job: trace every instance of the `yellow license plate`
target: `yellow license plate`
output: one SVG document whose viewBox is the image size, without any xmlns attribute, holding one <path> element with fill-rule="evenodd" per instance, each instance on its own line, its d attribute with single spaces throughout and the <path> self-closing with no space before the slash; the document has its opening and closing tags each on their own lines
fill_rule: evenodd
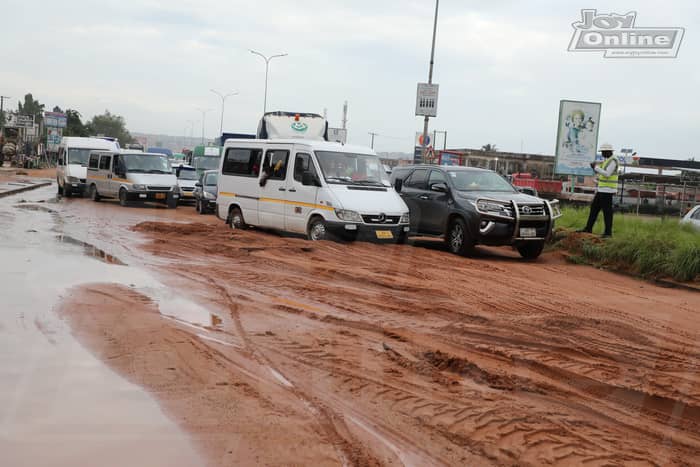
<svg viewBox="0 0 700 467">
<path fill-rule="evenodd" d="M 164 193 L 158 193 L 155 195 L 155 199 L 162 200 L 162 199 L 166 199 L 166 194 Z"/>
<path fill-rule="evenodd" d="M 392 232 L 391 231 L 387 231 L 379 230 L 380 231 L 376 231 L 376 237 L 379 239 L 393 239 L 394 237 Z"/>
<path fill-rule="evenodd" d="M 191 192 L 185 192 L 183 193 L 185 197 L 194 197 L 194 194 Z"/>
</svg>

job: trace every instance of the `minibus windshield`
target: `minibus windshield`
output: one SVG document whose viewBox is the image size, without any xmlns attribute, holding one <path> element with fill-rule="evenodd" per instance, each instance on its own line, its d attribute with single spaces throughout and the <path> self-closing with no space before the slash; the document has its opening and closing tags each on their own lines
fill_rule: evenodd
<svg viewBox="0 0 700 467">
<path fill-rule="evenodd" d="M 90 153 L 94 149 L 77 149 L 68 149 L 67 154 L 68 154 L 67 163 L 69 164 L 73 164 L 87 166 L 88 161 Z"/>
<path fill-rule="evenodd" d="M 168 160 L 165 156 L 153 155 L 124 155 L 123 158 L 127 173 L 153 173 L 172 174 L 172 169 Z"/>
<path fill-rule="evenodd" d="M 326 181 L 332 184 L 347 184 L 366 185 L 387 186 L 389 183 L 386 174 L 378 157 L 374 155 L 327 151 L 317 151 L 316 156 Z"/>
</svg>

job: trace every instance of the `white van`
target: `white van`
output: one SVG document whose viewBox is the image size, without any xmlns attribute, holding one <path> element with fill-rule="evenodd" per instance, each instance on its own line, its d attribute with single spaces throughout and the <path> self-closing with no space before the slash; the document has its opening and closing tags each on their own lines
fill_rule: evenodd
<svg viewBox="0 0 700 467">
<path fill-rule="evenodd" d="M 152 154 L 134 151 L 121 153 L 98 151 L 92 151 L 89 156 L 87 172 L 87 183 L 90 196 L 94 201 L 98 201 L 102 198 L 117 198 L 122 206 L 126 206 L 130 201 L 153 201 L 165 203 L 170 208 L 176 208 L 180 195 L 177 179 L 166 156 L 162 154 Z"/>
<path fill-rule="evenodd" d="M 288 139 L 284 140 L 229 140 L 225 143 L 218 183 L 217 216 L 225 220 L 233 228 L 242 228 L 249 225 L 303 234 L 312 240 L 322 240 L 333 234 L 352 241 L 358 237 L 403 242 L 409 229 L 409 210 L 390 184 L 378 156 L 371 149 L 321 141 Z"/>
<path fill-rule="evenodd" d="M 63 137 L 59 146 L 57 170 L 57 175 L 58 193 L 70 198 L 73 194 L 82 195 L 86 188 L 87 166 L 89 154 L 95 150 L 118 152 L 119 148 L 117 143 L 99 138 L 71 137 Z"/>
</svg>

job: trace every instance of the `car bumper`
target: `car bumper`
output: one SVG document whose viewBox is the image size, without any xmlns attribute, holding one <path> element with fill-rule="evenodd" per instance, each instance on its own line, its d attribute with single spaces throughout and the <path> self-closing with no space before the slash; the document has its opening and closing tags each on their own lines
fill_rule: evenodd
<svg viewBox="0 0 700 467">
<path fill-rule="evenodd" d="M 351 236 L 359 240 L 395 242 L 399 239 L 406 236 L 410 229 L 409 224 L 389 225 L 375 225 L 343 222 L 331 221 L 327 221 L 326 227 L 330 233 L 339 236 Z"/>
<path fill-rule="evenodd" d="M 496 246 L 514 244 L 531 241 L 548 241 L 552 234 L 555 220 L 561 216 L 558 201 L 550 202 L 545 200 L 545 210 L 544 215 L 536 216 L 524 216 L 519 214 L 518 205 L 513 202 L 513 212 L 517 213 L 514 218 L 508 218 L 479 211 L 477 231 L 477 243 Z"/>
<path fill-rule="evenodd" d="M 87 190 L 86 189 L 87 186 L 85 182 L 80 182 L 76 183 L 66 182 L 64 186 L 64 188 L 68 188 L 73 192 L 79 192 L 83 193 Z"/>
</svg>

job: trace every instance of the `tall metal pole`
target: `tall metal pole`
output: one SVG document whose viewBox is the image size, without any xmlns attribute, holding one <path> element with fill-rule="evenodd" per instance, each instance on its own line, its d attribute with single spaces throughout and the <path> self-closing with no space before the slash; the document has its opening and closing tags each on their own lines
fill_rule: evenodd
<svg viewBox="0 0 700 467">
<path fill-rule="evenodd" d="M 3 134 L 4 126 L 5 122 L 4 113 L 4 100 L 6 99 L 10 99 L 10 97 L 8 96 L 4 96 L 0 95 L 0 113 L 3 117 L 2 121 L 0 124 L 0 134 Z"/>
<path fill-rule="evenodd" d="M 210 91 L 220 97 L 222 101 L 221 114 L 220 131 L 219 136 L 223 135 L 223 127 L 225 107 L 225 102 L 228 97 L 232 97 L 233 96 L 238 95 L 238 92 L 232 92 L 228 94 L 224 95 L 221 93 L 213 89 L 210 90 Z"/>
<path fill-rule="evenodd" d="M 212 110 L 213 109 L 203 109 L 199 108 L 196 110 L 199 110 L 202 114 L 202 134 L 201 143 L 204 147 L 205 143 L 205 124 L 206 114 Z"/>
<path fill-rule="evenodd" d="M 439 0 L 436 0 L 435 13 L 433 33 L 431 53 L 429 72 L 429 78 L 428 83 L 432 84 L 434 65 L 435 50 L 439 5 Z M 429 128 L 429 117 L 425 116 L 424 123 L 423 138 L 422 147 L 423 159 L 427 154 L 427 143 Z"/>
<path fill-rule="evenodd" d="M 378 134 L 373 132 L 369 132 L 369 135 L 371 135 L 371 148 L 374 149 L 375 136 L 378 136 Z"/>
<path fill-rule="evenodd" d="M 264 108 L 264 113 L 268 112 L 267 111 L 267 101 L 268 89 L 269 69 L 269 65 L 273 58 L 277 58 L 284 57 L 288 55 L 287 53 L 279 54 L 268 57 L 261 53 L 253 50 L 250 50 L 251 53 L 257 55 L 261 57 L 265 60 L 266 65 L 265 84 Z"/>
</svg>

